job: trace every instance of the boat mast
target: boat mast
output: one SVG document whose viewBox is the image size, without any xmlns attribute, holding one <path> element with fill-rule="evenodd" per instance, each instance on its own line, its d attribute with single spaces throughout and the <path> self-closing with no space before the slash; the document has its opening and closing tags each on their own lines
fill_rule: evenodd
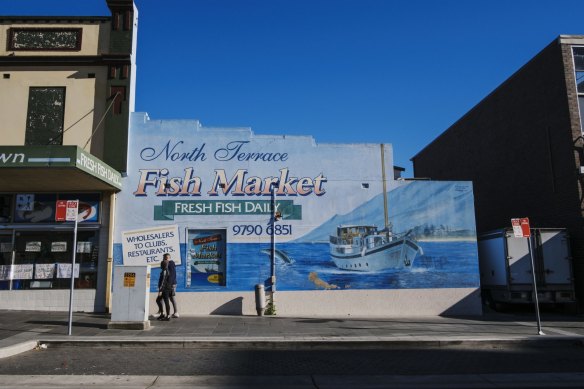
<svg viewBox="0 0 584 389">
<path fill-rule="evenodd" d="M 384 145 L 385 144 L 380 144 L 381 156 L 382 181 L 383 185 L 383 197 L 384 213 L 384 217 L 385 227 L 389 232 L 388 208 L 387 185 L 386 173 L 385 168 Z"/>
</svg>

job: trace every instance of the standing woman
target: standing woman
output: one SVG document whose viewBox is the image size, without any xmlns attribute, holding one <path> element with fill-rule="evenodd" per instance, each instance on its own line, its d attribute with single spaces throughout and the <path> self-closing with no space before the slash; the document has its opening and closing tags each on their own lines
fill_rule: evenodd
<svg viewBox="0 0 584 389">
<path fill-rule="evenodd" d="M 175 262 L 171 258 L 170 253 L 165 253 L 163 256 L 163 262 L 166 262 L 169 274 L 169 281 L 172 286 L 172 290 L 169 295 L 169 298 L 173 308 L 173 313 L 172 318 L 178 318 L 179 316 L 177 303 L 175 299 L 176 295 L 177 278 L 176 277 L 176 266 Z"/>
<path fill-rule="evenodd" d="M 160 267 L 161 265 L 161 272 L 159 277 L 158 286 L 158 296 L 156 300 L 159 310 L 160 315 L 157 320 L 162 320 L 166 321 L 170 320 L 170 307 L 169 296 L 173 290 L 168 269 L 168 261 L 162 261 Z M 166 316 L 164 313 L 162 304 L 163 299 L 166 310 Z"/>
</svg>

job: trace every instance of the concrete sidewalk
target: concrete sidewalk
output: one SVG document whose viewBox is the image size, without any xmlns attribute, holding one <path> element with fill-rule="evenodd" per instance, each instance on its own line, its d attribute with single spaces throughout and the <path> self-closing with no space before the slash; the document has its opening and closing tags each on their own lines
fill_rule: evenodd
<svg viewBox="0 0 584 389">
<path fill-rule="evenodd" d="M 72 335 L 68 337 L 68 312 L 0 311 L 0 359 L 35 348 L 42 343 L 92 346 L 105 343 L 122 346 L 163 344 L 167 347 L 204 347 L 212 343 L 215 347 L 221 344 L 231 347 L 312 347 L 365 347 L 369 348 L 392 347 L 442 347 L 449 344 L 467 344 L 474 347 L 497 345 L 531 344 L 544 346 L 559 342 L 584 343 L 584 317 L 580 315 L 565 316 L 543 313 L 542 318 L 542 329 L 546 335 L 538 335 L 534 314 L 514 314 L 490 313 L 474 317 L 357 318 L 346 317 L 328 318 L 307 318 L 272 316 L 197 316 L 183 317 L 166 322 L 157 321 L 151 316 L 152 328 L 145 331 L 108 329 L 109 315 L 96 313 L 74 313 Z"/>
</svg>

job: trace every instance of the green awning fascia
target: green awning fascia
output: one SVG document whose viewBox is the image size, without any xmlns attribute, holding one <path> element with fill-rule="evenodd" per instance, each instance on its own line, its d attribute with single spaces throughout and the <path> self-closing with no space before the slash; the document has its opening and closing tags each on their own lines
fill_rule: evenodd
<svg viewBox="0 0 584 389">
<path fill-rule="evenodd" d="M 96 157 L 86 152 L 77 146 L 70 146 L 50 145 L 48 146 L 0 146 L 0 169 L 5 168 L 77 168 L 103 182 L 119 190 L 122 190 L 122 178 L 121 173 L 111 167 Z"/>
</svg>

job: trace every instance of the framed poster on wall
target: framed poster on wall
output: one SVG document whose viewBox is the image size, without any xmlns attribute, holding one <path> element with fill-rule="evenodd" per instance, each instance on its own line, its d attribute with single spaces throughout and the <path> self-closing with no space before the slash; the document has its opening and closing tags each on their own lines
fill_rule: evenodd
<svg viewBox="0 0 584 389">
<path fill-rule="evenodd" d="M 187 288 L 207 287 L 215 285 L 222 286 L 226 286 L 226 230 L 220 229 L 206 230 L 187 229 L 187 276 L 186 278 Z"/>
</svg>

